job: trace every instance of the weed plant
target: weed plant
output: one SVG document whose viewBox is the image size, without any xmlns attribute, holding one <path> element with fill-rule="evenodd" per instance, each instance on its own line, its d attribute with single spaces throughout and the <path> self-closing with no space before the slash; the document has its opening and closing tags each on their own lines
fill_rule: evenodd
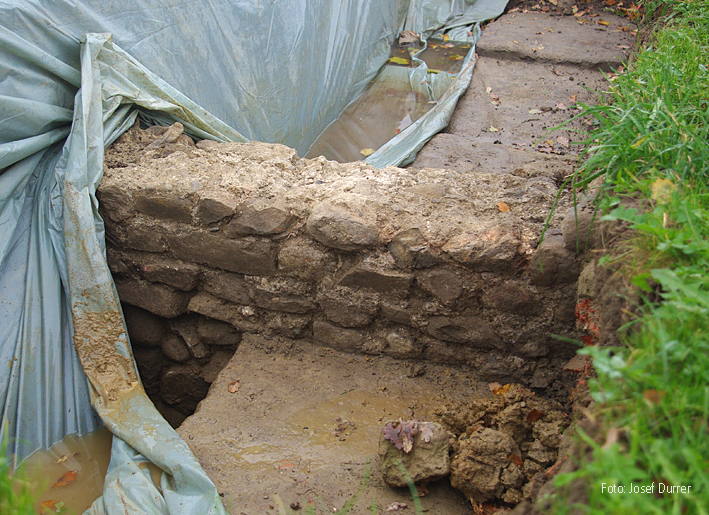
<svg viewBox="0 0 709 515">
<path fill-rule="evenodd" d="M 24 479 L 24 474 L 21 468 L 17 471 L 13 473 L 13 460 L 7 456 L 7 441 L 5 440 L 0 447 L 0 514 L 5 515 L 35 515 L 34 505 L 35 499 L 30 486 Z"/>
<path fill-rule="evenodd" d="M 591 449 L 591 459 L 576 472 L 559 476 L 556 481 L 559 491 L 552 513 L 628 514 L 709 514 L 709 73 L 709 3 L 703 0 L 667 1 L 645 1 L 648 16 L 658 23 L 650 43 L 640 51 L 626 73 L 617 75 L 609 87 L 608 103 L 584 110 L 597 121 L 597 129 L 586 142 L 585 158 L 574 180 L 579 187 L 603 179 L 597 202 L 603 220 L 624 220 L 637 234 L 621 258 L 627 278 L 658 302 L 646 302 L 622 348 L 586 348 L 581 352 L 592 356 L 598 378 L 589 383 L 605 430 L 600 443 L 579 430 L 578 435 Z M 589 505 L 571 506 L 564 500 L 565 485 L 580 481 L 586 489 Z M 621 204 L 622 197 L 639 197 L 645 209 L 630 209 Z M 667 493 L 668 487 L 683 487 L 685 491 Z M 614 485 L 624 488 L 624 493 L 608 491 Z"/>
</svg>

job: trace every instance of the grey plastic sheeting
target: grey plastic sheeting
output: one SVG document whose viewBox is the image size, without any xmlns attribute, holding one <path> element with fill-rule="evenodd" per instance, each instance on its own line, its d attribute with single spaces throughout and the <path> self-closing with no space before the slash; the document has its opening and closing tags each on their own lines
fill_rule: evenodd
<svg viewBox="0 0 709 515">
<path fill-rule="evenodd" d="M 192 136 L 223 141 L 263 140 L 287 143 L 303 152 L 326 125 L 369 83 L 388 57 L 390 45 L 402 27 L 428 34 L 446 25 L 467 35 L 471 23 L 501 14 L 507 0 L 415 2 L 370 0 L 256 2 L 249 0 L 231 2 L 163 0 L 159 5 L 146 0 L 0 1 L 0 357 L 7 372 L 0 376 L 3 435 L 10 436 L 10 451 L 23 458 L 40 448 L 47 448 L 67 434 L 91 431 L 100 424 L 96 412 L 115 436 L 103 497 L 88 510 L 92 514 L 224 514 L 217 491 L 186 445 L 152 406 L 140 385 L 115 289 L 105 260 L 104 233 L 95 193 L 103 173 L 103 150 L 132 124 L 139 110 L 149 118 L 167 123 L 180 120 Z M 156 488 L 138 462 L 148 459 L 164 470 L 160 489 Z"/>
</svg>

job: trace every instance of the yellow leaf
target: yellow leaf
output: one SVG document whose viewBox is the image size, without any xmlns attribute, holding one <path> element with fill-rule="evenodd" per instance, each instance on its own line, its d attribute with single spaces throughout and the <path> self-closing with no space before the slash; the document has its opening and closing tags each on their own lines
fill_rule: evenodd
<svg viewBox="0 0 709 515">
<path fill-rule="evenodd" d="M 404 58 L 398 57 L 392 57 L 387 61 L 394 64 L 404 65 L 408 65 L 410 62 L 409 60 Z"/>
<path fill-rule="evenodd" d="M 489 132 L 499 132 L 499 129 L 493 126 L 490 126 L 488 129 Z"/>
<path fill-rule="evenodd" d="M 445 35 L 442 35 L 443 42 L 444 41 L 448 42 L 450 38 L 449 35 L 444 34 Z"/>
<path fill-rule="evenodd" d="M 510 389 L 511 385 L 512 384 L 507 384 L 503 386 L 500 386 L 492 390 L 493 395 L 503 395 Z"/>
<path fill-rule="evenodd" d="M 653 182 L 652 187 L 652 191 L 651 198 L 657 201 L 658 204 L 663 204 L 668 203 L 671 199 L 671 194 L 676 190 L 676 185 L 671 181 L 667 179 L 658 179 Z"/>
<path fill-rule="evenodd" d="M 371 148 L 364 148 L 360 150 L 360 152 L 361 154 L 366 157 L 369 156 L 375 152 L 375 150 Z"/>
<path fill-rule="evenodd" d="M 449 57 L 451 58 L 449 59 L 454 60 L 461 60 L 465 57 L 459 54 L 455 54 Z"/>
<path fill-rule="evenodd" d="M 610 22 L 602 20 L 598 20 L 597 23 L 597 24 L 605 26 L 609 26 L 610 24 Z"/>
<path fill-rule="evenodd" d="M 430 68 L 428 69 L 428 73 L 436 74 L 441 73 L 442 73 L 442 70 Z"/>
<path fill-rule="evenodd" d="M 637 141 L 630 146 L 634 149 L 640 146 L 643 142 L 647 140 L 648 136 L 645 136 Z"/>
<path fill-rule="evenodd" d="M 499 202 L 497 205 L 498 208 L 500 212 L 508 212 L 510 211 L 510 207 L 505 203 L 503 202 Z"/>
</svg>

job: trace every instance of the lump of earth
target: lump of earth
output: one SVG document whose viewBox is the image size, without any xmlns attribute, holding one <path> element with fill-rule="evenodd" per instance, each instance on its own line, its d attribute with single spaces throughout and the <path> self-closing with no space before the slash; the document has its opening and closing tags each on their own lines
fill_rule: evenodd
<svg viewBox="0 0 709 515">
<path fill-rule="evenodd" d="M 449 444 L 449 438 L 445 429 L 439 423 L 421 422 L 420 426 L 427 425 L 430 431 L 420 431 L 414 436 L 413 445 L 409 453 L 398 449 L 386 438 L 384 432 L 380 433 L 379 452 L 381 463 L 381 468 L 384 480 L 391 487 L 407 487 L 412 480 L 415 484 L 443 478 L 450 473 Z M 400 469 L 400 464 L 404 466 L 406 473 Z"/>
</svg>

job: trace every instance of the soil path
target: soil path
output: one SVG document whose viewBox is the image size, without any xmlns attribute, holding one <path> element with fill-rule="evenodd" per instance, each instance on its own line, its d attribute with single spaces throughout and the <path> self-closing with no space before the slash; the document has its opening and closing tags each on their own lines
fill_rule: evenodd
<svg viewBox="0 0 709 515">
<path fill-rule="evenodd" d="M 380 428 L 388 421 L 413 416 L 423 421 L 444 402 L 491 396 L 488 387 L 474 382 L 463 371 L 432 365 L 412 364 L 384 357 L 352 356 L 302 342 L 248 335 L 198 408 L 178 429 L 223 494 L 225 505 L 231 514 L 295 513 L 312 505 L 314 514 L 338 512 L 356 493 L 361 484 L 365 486 L 349 514 L 384 513 L 390 502 L 406 502 L 414 513 L 409 490 L 387 488 L 378 469 L 377 451 Z M 520 10 L 506 14 L 487 26 L 477 49 L 479 57 L 470 88 L 462 98 L 446 132 L 433 137 L 410 168 L 436 167 L 467 173 L 479 171 L 505 173 L 523 166 L 564 167 L 571 173 L 580 149 L 569 142 L 580 138 L 568 129 L 548 135 L 545 131 L 577 114 L 576 103 L 593 104 L 606 82 L 601 71 L 618 67 L 628 55 L 632 41 L 627 20 L 600 11 L 596 17 L 557 16 Z M 469 501 L 445 480 L 429 486 L 430 494 L 422 498 L 424 512 L 445 515 L 473 513 Z M 367 480 L 365 472 L 368 463 L 372 464 L 372 476 Z M 583 131 L 581 123 L 570 128 Z"/>
</svg>

